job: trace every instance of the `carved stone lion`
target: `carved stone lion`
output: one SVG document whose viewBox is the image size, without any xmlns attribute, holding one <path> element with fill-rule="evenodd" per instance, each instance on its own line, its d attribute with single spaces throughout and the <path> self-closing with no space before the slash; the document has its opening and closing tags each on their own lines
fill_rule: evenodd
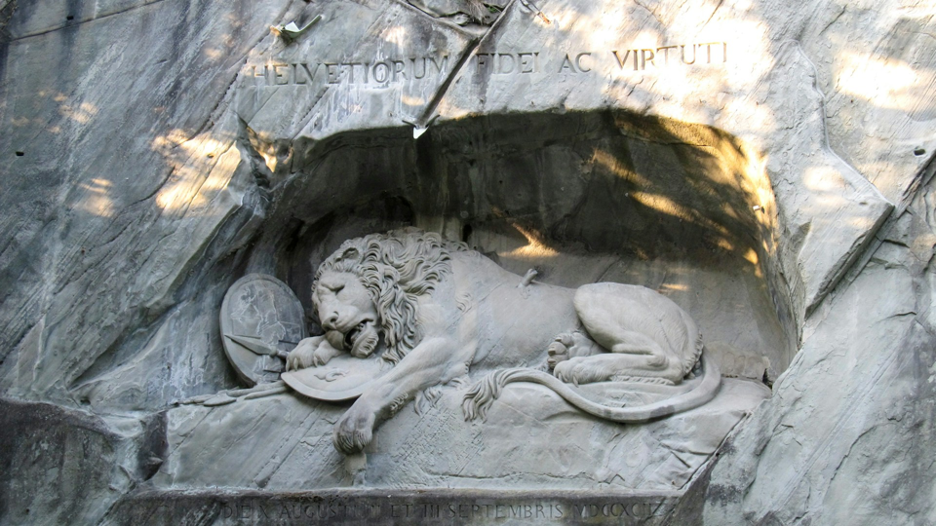
<svg viewBox="0 0 936 526">
<path fill-rule="evenodd" d="M 439 235 L 414 229 L 406 229 L 349 240 L 321 264 L 315 276 L 312 298 L 326 335 L 304 339 L 287 357 L 288 370 L 322 366 L 343 353 L 364 359 L 376 353 L 394 366 L 369 384 L 335 426 L 334 443 L 344 453 L 358 452 L 371 442 L 374 428 L 425 389 L 465 377 L 470 372 L 493 372 L 468 391 L 463 408 L 467 418 L 481 417 L 506 383 L 517 381 L 537 382 L 548 387 L 585 412 L 619 422 L 640 422 L 702 405 L 715 395 L 721 378 L 713 363 L 705 363 L 703 380 L 693 390 L 658 403 L 637 407 L 611 407 L 584 398 L 574 387 L 580 383 L 614 381 L 678 384 L 699 365 L 703 345 L 695 323 L 679 306 L 656 292 L 639 286 L 603 282 L 572 289 L 537 283 L 503 270 L 493 261 L 459 243 L 444 241 Z"/>
</svg>

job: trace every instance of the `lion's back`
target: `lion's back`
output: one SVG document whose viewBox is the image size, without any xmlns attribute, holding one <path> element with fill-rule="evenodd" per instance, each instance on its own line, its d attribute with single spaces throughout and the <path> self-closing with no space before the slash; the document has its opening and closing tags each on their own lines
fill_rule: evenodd
<svg viewBox="0 0 936 526">
<path fill-rule="evenodd" d="M 453 256 L 453 276 L 456 283 L 455 298 L 461 312 L 459 325 L 470 324 L 475 329 L 469 332 L 478 346 L 474 362 L 479 368 L 536 367 L 545 362 L 547 347 L 558 333 L 576 330 L 578 323 L 572 300 L 574 290 L 536 282 L 523 285 L 523 277 L 506 270 L 490 259 L 476 252 L 461 252 Z"/>
</svg>

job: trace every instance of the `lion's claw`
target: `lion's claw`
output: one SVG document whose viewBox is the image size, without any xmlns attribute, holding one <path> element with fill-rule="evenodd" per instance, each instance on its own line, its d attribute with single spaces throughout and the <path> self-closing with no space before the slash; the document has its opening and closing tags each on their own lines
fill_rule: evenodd
<svg viewBox="0 0 936 526">
<path fill-rule="evenodd" d="M 570 358 L 570 348 L 574 343 L 573 336 L 569 333 L 561 333 L 555 337 L 553 342 L 549 346 L 547 350 L 547 363 L 550 370 L 554 370 L 558 364 Z"/>
<path fill-rule="evenodd" d="M 574 385 L 578 385 L 576 370 L 576 359 L 572 359 L 570 360 L 566 360 L 555 365 L 553 373 L 557 378 L 566 383 L 573 383 Z"/>
<path fill-rule="evenodd" d="M 286 371 L 303 369 L 312 366 L 314 361 L 314 353 L 317 347 L 317 342 L 312 338 L 305 338 L 294 349 L 287 354 L 286 363 Z"/>
</svg>

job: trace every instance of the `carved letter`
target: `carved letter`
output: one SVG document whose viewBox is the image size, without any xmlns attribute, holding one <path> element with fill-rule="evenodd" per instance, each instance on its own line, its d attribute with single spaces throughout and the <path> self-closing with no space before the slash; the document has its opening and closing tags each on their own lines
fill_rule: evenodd
<svg viewBox="0 0 936 526">
<path fill-rule="evenodd" d="M 418 73 L 418 69 L 416 66 L 416 58 L 409 58 L 412 63 L 412 73 L 414 79 L 423 79 L 426 75 L 426 58 L 422 56 L 422 74 Z"/>
<path fill-rule="evenodd" d="M 296 63 L 292 63 L 292 71 L 293 69 L 292 75 L 293 83 L 300 85 L 307 84 L 307 81 L 300 82 L 299 75 L 298 73 L 300 64 Z"/>
<path fill-rule="evenodd" d="M 655 66 L 654 59 L 655 55 L 653 50 L 649 49 L 641 49 L 642 61 L 642 65 L 641 69 L 645 71 L 648 61 L 650 64 Z"/>
<path fill-rule="evenodd" d="M 530 73 L 534 71 L 533 53 L 518 53 L 519 61 L 519 73 Z"/>
<path fill-rule="evenodd" d="M 477 70 L 480 74 L 484 70 L 486 70 L 488 66 L 488 61 L 487 56 L 494 56 L 484 53 L 477 53 L 475 59 L 476 57 Z"/>
<path fill-rule="evenodd" d="M 581 61 L 584 56 L 591 56 L 591 52 L 584 52 L 586 53 L 581 53 L 577 55 L 575 62 L 576 65 L 581 72 L 586 72 L 591 71 L 591 68 L 587 68 L 583 66 Z"/>
<path fill-rule="evenodd" d="M 430 57 L 430 61 L 435 65 L 438 73 L 442 75 L 447 67 L 448 55 L 443 55 L 441 65 L 432 57 Z"/>
<path fill-rule="evenodd" d="M 667 46 L 663 47 L 657 48 L 656 52 L 659 56 L 660 51 L 663 51 L 663 54 L 664 66 L 668 65 L 668 50 L 673 49 L 674 49 L 679 46 Z"/>
<path fill-rule="evenodd" d="M 289 84 L 288 70 L 289 66 L 288 64 L 274 64 L 272 67 L 274 74 L 274 85 L 284 85 Z M 282 67 L 283 68 L 287 68 L 287 73 L 281 73 L 278 69 Z"/>
<path fill-rule="evenodd" d="M 355 72 L 354 67 L 363 65 L 360 63 L 343 63 L 342 66 L 349 66 L 349 82 L 354 85 L 355 81 L 354 72 Z M 366 66 L 365 69 L 364 67 L 366 77 Z"/>
<path fill-rule="evenodd" d="M 498 54 L 498 69 L 497 73 L 504 74 L 513 73 L 516 60 L 513 55 L 508 53 L 509 54 Z M 505 69 L 505 58 L 509 60 L 509 69 Z"/>
<path fill-rule="evenodd" d="M 390 62 L 392 62 L 393 66 L 392 81 L 396 82 L 398 73 L 405 79 L 406 77 L 404 70 L 405 68 L 405 63 L 402 61 L 398 61 L 394 60 Z"/>
<path fill-rule="evenodd" d="M 374 64 L 372 68 L 372 72 L 375 82 L 382 83 L 386 82 L 389 78 L 391 69 L 387 63 L 379 62 Z M 382 65 L 382 74 L 379 73 L 380 69 Z"/>
<path fill-rule="evenodd" d="M 693 52 L 693 58 L 691 62 L 686 60 L 685 45 L 681 45 L 680 48 L 681 48 L 681 52 L 682 60 L 685 64 L 689 64 L 690 65 L 695 63 L 696 59 L 696 52 L 695 45 L 691 45 L 690 47 L 692 48 Z"/>
<path fill-rule="evenodd" d="M 627 50 L 623 58 L 621 58 L 616 50 L 613 50 L 612 52 L 618 64 L 620 69 L 623 69 L 624 64 L 628 59 L 631 53 L 631 50 Z M 635 68 L 636 71 L 636 65 Z"/>
<path fill-rule="evenodd" d="M 339 68 L 337 63 L 325 63 L 326 68 L 327 80 L 327 84 L 338 84 L 340 81 L 340 73 Z"/>
<path fill-rule="evenodd" d="M 270 84 L 270 80 L 268 76 L 268 70 L 266 65 L 264 65 L 263 68 L 263 73 L 259 75 L 257 74 L 257 70 L 256 66 L 251 66 L 253 71 L 253 77 L 258 78 L 263 78 L 266 80 L 266 84 L 268 85 Z"/>
<path fill-rule="evenodd" d="M 307 63 L 300 63 L 300 64 L 307 75 L 310 82 L 314 81 L 315 75 L 318 69 L 321 64 L 316 64 L 315 69 L 310 71 Z M 305 85 L 305 82 L 301 83 Z"/>
<path fill-rule="evenodd" d="M 567 54 L 566 54 L 559 71 L 561 73 L 568 68 L 571 72 L 576 73 L 575 67 Z"/>
</svg>

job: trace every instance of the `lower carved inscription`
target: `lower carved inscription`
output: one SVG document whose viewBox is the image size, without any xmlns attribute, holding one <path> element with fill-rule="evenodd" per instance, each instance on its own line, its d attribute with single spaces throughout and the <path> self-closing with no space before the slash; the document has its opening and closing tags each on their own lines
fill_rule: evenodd
<svg viewBox="0 0 936 526">
<path fill-rule="evenodd" d="M 527 519 L 540 522 L 576 519 L 613 518 L 626 525 L 632 521 L 636 524 L 659 514 L 666 501 L 662 500 L 631 502 L 621 501 L 608 501 L 597 503 L 537 502 L 497 502 L 475 503 L 458 502 L 442 503 L 400 503 L 393 501 L 378 504 L 331 502 L 307 503 L 283 503 L 239 502 L 222 504 L 221 515 L 223 519 L 247 520 L 274 519 L 364 520 L 395 519 L 426 519 L 503 520 Z"/>
<path fill-rule="evenodd" d="M 266 496 L 237 494 L 205 496 L 191 493 L 162 492 L 142 494 L 123 500 L 116 505 L 118 513 L 136 522 L 186 524 L 212 517 L 215 524 L 305 524 L 345 524 L 366 521 L 370 524 L 448 524 L 479 523 L 512 524 L 553 524 L 588 523 L 629 525 L 656 524 L 671 511 L 677 500 L 672 496 L 661 496 L 556 494 L 550 495 L 494 495 L 490 493 L 458 496 L 442 493 L 417 494 L 406 492 L 390 495 L 384 493 L 356 494 L 279 494 Z"/>
</svg>

